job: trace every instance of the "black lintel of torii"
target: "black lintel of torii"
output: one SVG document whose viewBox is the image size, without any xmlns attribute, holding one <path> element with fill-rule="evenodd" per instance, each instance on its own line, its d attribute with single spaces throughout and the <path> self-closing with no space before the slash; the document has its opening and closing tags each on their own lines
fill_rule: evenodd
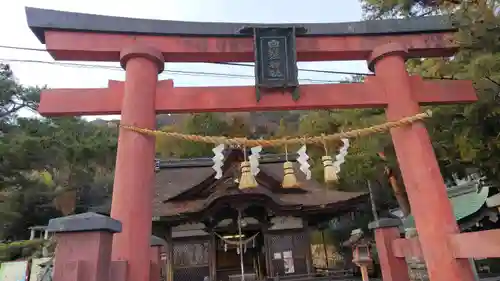
<svg viewBox="0 0 500 281">
<path fill-rule="evenodd" d="M 298 26 L 304 28 L 304 32 L 299 32 L 296 36 L 338 36 L 387 35 L 442 32 L 456 31 L 457 27 L 453 25 L 452 19 L 448 16 L 432 16 L 409 19 L 393 19 L 335 23 L 309 23 L 275 24 L 232 23 L 216 22 L 195 22 L 129 18 L 78 13 L 26 7 L 28 25 L 41 42 L 45 44 L 45 31 L 61 31 L 106 33 L 138 35 L 173 36 L 212 37 L 252 37 L 253 34 L 239 32 L 244 27 L 251 27 L 262 26 L 280 28 L 292 26 Z"/>
</svg>

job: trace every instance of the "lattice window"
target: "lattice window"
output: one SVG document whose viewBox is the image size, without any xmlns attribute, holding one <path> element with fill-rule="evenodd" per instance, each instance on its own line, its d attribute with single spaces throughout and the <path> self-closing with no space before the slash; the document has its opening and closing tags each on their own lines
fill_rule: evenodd
<svg viewBox="0 0 500 281">
<path fill-rule="evenodd" d="M 184 267 L 207 266 L 209 258 L 208 249 L 208 241 L 206 242 L 188 242 L 180 243 L 178 242 L 174 243 L 173 249 L 174 267 Z"/>
<path fill-rule="evenodd" d="M 174 270 L 174 280 L 177 281 L 203 281 L 205 277 L 209 277 L 209 267 L 207 266 L 202 266 L 200 267 L 195 267 L 179 268 Z"/>
</svg>

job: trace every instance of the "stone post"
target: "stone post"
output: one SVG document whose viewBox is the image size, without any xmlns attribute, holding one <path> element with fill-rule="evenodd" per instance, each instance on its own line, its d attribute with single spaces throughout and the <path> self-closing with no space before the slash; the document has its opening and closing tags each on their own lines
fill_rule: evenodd
<svg viewBox="0 0 500 281">
<path fill-rule="evenodd" d="M 418 257 L 406 257 L 406 261 L 408 266 L 410 280 L 415 281 L 428 281 L 429 279 L 426 266 L 425 264 L 425 260 L 422 259 Z M 405 238 L 409 239 L 412 238 L 417 238 L 418 234 L 416 228 L 406 228 L 405 231 Z"/>
<path fill-rule="evenodd" d="M 400 237 L 400 234 L 398 226 L 402 223 L 397 219 L 382 218 L 372 222 L 367 226 L 374 231 L 377 250 L 381 268 L 383 280 L 386 281 L 409 281 L 408 269 L 405 260 L 394 256 L 392 248 L 392 242 Z"/>
<path fill-rule="evenodd" d="M 112 241 L 114 233 L 119 233 L 122 227 L 120 222 L 109 217 L 93 213 L 86 213 L 71 216 L 58 218 L 50 220 L 46 231 L 55 233 L 56 245 L 53 281 L 109 281 L 111 259 Z"/>
</svg>

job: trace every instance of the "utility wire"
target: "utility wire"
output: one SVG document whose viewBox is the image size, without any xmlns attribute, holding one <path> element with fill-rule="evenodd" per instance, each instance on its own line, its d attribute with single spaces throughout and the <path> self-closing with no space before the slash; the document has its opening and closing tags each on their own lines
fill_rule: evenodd
<svg viewBox="0 0 500 281">
<path fill-rule="evenodd" d="M 305 69 L 299 68 L 298 70 L 300 71 L 318 73 L 330 74 L 345 75 L 351 75 L 368 76 L 372 76 L 375 74 L 371 73 L 352 72 L 340 71 L 327 70 L 309 69 Z M 9 49 L 19 50 L 30 51 L 47 52 L 47 49 L 37 48 L 22 47 L 16 46 L 0 45 L 0 48 Z M 221 62 L 211 63 L 213 64 L 226 65 L 237 66 L 250 67 L 254 68 L 254 65 L 250 64 L 239 63 Z"/>
<path fill-rule="evenodd" d="M 364 73 L 356 72 L 336 71 L 328 70 L 308 69 L 304 69 L 300 68 L 297 70 L 307 72 L 321 73 L 328 74 L 351 75 L 368 76 L 373 76 L 376 74 L 372 73 Z M 223 62 L 220 62 L 216 63 L 213 64 L 229 65 L 236 66 L 254 67 L 255 66 L 251 64 L 237 63 Z"/>
<path fill-rule="evenodd" d="M 29 60 L 13 59 L 4 59 L 0 58 L 0 61 L 5 62 L 41 63 L 64 66 L 76 67 L 99 68 L 114 70 L 122 70 L 122 68 L 118 67 L 99 65 L 83 64 L 52 61 Z M 208 76 L 230 78 L 248 79 L 247 78 L 255 79 L 255 77 L 251 75 L 225 73 L 205 72 L 174 70 L 165 70 L 164 73 L 168 73 L 180 75 L 195 76 L 202 76 L 206 77 Z M 299 71 L 319 73 L 330 74 L 345 75 L 368 76 L 374 76 L 374 73 L 351 72 L 341 71 L 311 69 L 304 69 L 298 68 Z M 0 48 L 18 50 L 28 51 L 47 52 L 47 49 L 4 45 L 0 45 Z M 308 81 L 314 83 L 338 83 L 347 82 L 344 80 L 326 80 L 305 78 L 301 78 L 300 81 Z M 223 62 L 213 63 L 213 64 L 248 67 L 255 67 L 251 64 Z M 457 80 L 453 77 L 429 77 L 423 76 L 421 78 L 439 80 Z"/>
<path fill-rule="evenodd" d="M 68 67 L 83 68 L 89 68 L 96 69 L 96 68 L 109 70 L 120 71 L 124 70 L 120 67 L 101 65 L 84 64 L 52 61 L 32 60 L 2 58 L 1 58 L 0 57 L 0 62 L 7 63 L 32 63 L 45 64 Z M 163 74 L 170 74 L 192 76 L 209 77 L 228 78 L 251 79 L 255 79 L 254 75 L 236 74 L 225 73 L 209 72 L 188 71 L 178 70 L 164 70 Z M 327 80 L 304 78 L 298 79 L 302 81 L 307 81 L 313 83 L 340 83 L 346 81 L 338 80 Z"/>
</svg>

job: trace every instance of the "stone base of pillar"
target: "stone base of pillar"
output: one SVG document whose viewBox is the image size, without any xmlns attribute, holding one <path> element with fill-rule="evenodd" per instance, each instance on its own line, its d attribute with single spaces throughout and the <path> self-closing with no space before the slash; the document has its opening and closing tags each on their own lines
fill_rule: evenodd
<svg viewBox="0 0 500 281">
<path fill-rule="evenodd" d="M 54 266 L 53 281 L 110 281 L 112 270 L 111 255 L 113 234 L 120 232 L 122 227 L 120 222 L 109 217 L 93 213 L 86 213 L 71 216 L 58 218 L 50 220 L 48 226 L 47 230 L 54 233 L 57 241 Z"/>
<path fill-rule="evenodd" d="M 429 281 L 429 279 L 426 265 L 425 264 L 425 260 L 422 259 L 417 257 L 407 257 L 405 262 L 409 265 L 408 266 L 409 277 L 411 281 Z M 408 238 L 413 238 L 418 237 L 417 229 L 413 228 L 408 228 L 406 229 L 405 230 L 405 238 L 410 239 Z"/>
<path fill-rule="evenodd" d="M 377 250 L 383 278 L 384 281 L 408 281 L 409 277 L 407 265 L 405 259 L 396 257 L 393 252 L 392 242 L 400 238 L 399 226 L 402 222 L 398 219 L 382 218 L 373 222 L 368 225 L 368 228 L 374 231 Z"/>
</svg>

